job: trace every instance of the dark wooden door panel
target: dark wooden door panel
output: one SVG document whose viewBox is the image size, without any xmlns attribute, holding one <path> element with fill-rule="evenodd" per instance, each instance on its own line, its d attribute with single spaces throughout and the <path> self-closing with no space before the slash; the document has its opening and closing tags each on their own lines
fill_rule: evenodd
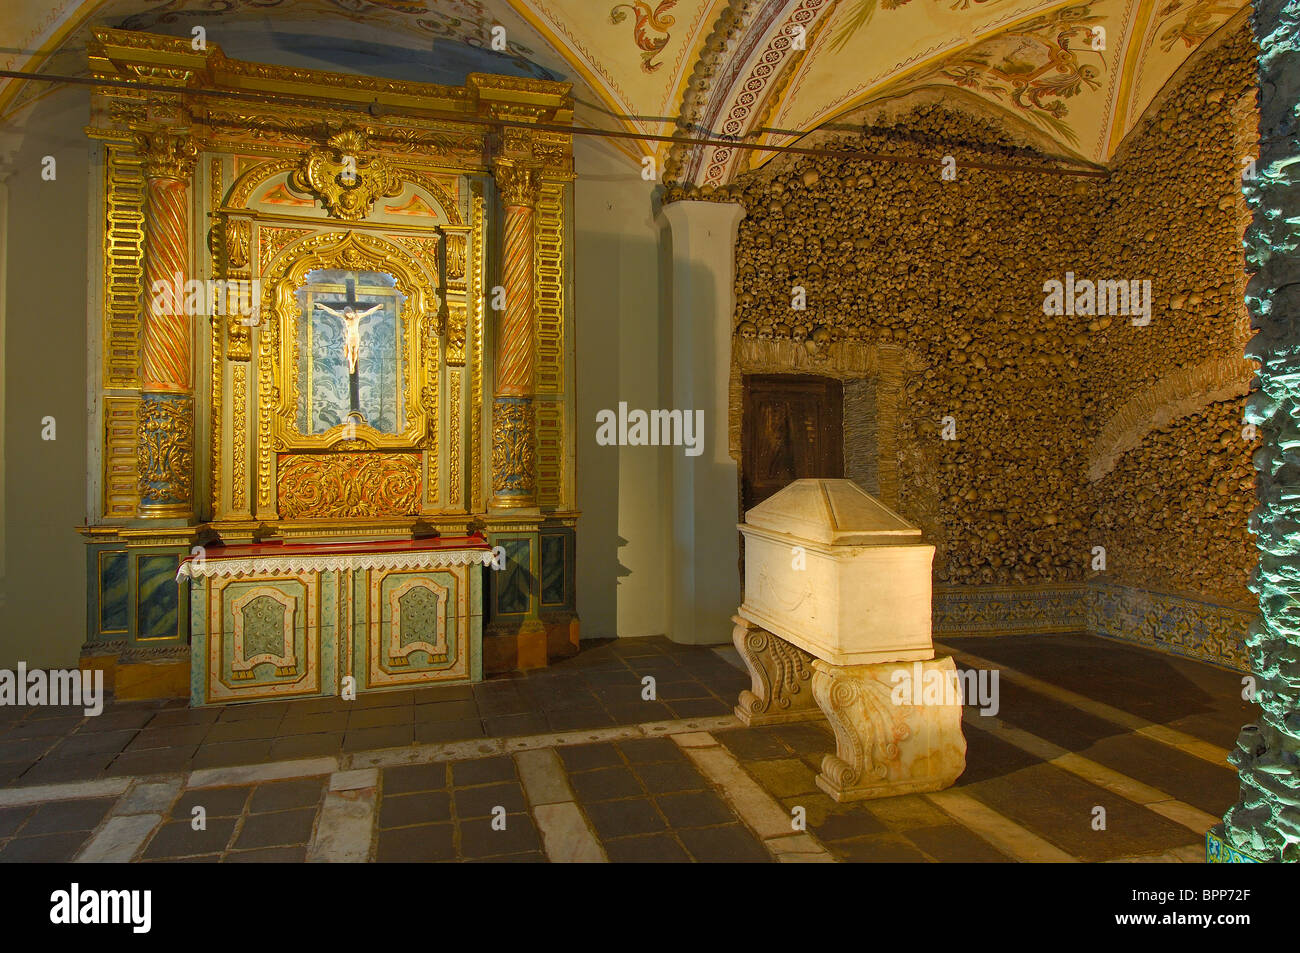
<svg viewBox="0 0 1300 953">
<path fill-rule="evenodd" d="M 841 383 L 835 379 L 796 375 L 751 375 L 745 377 L 742 434 L 742 501 L 745 509 L 751 508 L 798 478 L 843 478 L 842 419 L 843 396 Z"/>
</svg>

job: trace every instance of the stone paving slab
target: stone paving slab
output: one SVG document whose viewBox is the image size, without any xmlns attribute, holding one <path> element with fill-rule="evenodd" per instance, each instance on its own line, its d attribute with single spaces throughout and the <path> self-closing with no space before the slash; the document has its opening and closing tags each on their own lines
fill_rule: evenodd
<svg viewBox="0 0 1300 953">
<path fill-rule="evenodd" d="M 1071 693 L 1037 671 L 1008 684 L 997 719 L 967 709 L 968 768 L 954 788 L 935 793 L 839 805 L 816 788 L 814 777 L 835 740 L 825 721 L 749 728 L 724 709 L 694 711 L 688 702 L 727 702 L 748 680 L 714 650 L 628 639 L 552 667 L 547 678 L 522 677 L 373 696 L 354 706 L 335 699 L 190 710 L 173 703 L 111 707 L 99 724 L 76 713 L 24 712 L 0 723 L 0 757 L 36 756 L 35 763 L 0 773 L 0 861 L 362 862 L 366 861 L 563 862 L 986 862 L 1024 861 L 1195 862 L 1204 853 L 1198 829 L 1221 811 L 1226 769 L 1211 762 L 1216 739 L 1163 725 L 1118 707 L 1122 695 L 1102 692 L 1075 709 Z M 1200 695 L 1161 708 L 1183 722 L 1208 717 Z M 655 705 L 640 708 L 628 698 L 650 674 L 661 691 Z M 1199 691 L 1224 674 L 1193 671 L 1181 680 Z M 994 640 L 980 639 L 984 654 L 1006 659 Z M 515 735 L 490 734 L 489 724 L 518 727 Z M 1106 810 L 1105 829 L 1092 826 L 1096 807 Z M 1021 651 L 1016 660 L 1029 665 L 1039 656 Z M 1226 720 L 1232 705 L 1208 713 Z M 368 739 L 396 746 L 366 749 Z M 223 763 L 239 755 L 255 763 Z"/>
</svg>

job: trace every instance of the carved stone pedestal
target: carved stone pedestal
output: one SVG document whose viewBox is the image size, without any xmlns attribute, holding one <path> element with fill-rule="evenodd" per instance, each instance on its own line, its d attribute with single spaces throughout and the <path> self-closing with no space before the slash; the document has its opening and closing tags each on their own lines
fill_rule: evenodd
<svg viewBox="0 0 1300 953">
<path fill-rule="evenodd" d="M 818 705 L 834 728 L 838 753 L 825 756 L 816 784 L 839 802 L 941 790 L 951 785 L 965 769 L 966 744 L 962 731 L 962 706 L 955 665 L 950 657 L 921 662 L 892 662 L 841 667 L 814 659 L 812 689 Z"/>
<path fill-rule="evenodd" d="M 735 713 L 747 726 L 815 720 L 821 717 L 811 686 L 813 656 L 739 616 L 733 616 L 733 641 L 751 676 L 752 690 L 741 691 Z"/>
</svg>

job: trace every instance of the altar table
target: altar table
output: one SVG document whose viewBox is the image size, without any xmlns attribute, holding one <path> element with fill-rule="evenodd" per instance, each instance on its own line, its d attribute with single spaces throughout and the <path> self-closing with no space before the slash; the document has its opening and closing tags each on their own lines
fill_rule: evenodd
<svg viewBox="0 0 1300 953">
<path fill-rule="evenodd" d="M 181 564 L 177 580 L 188 579 L 191 587 L 191 705 L 201 705 L 260 700 L 330 696 L 420 685 L 479 681 L 482 677 L 482 567 L 492 563 L 492 552 L 484 536 L 317 544 L 280 543 L 214 547 L 199 551 Z"/>
</svg>

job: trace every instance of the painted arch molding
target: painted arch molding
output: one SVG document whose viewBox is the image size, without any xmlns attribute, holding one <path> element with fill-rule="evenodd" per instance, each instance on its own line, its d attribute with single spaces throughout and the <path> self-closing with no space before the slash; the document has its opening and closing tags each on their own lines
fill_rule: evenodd
<svg viewBox="0 0 1300 953">
<path fill-rule="evenodd" d="M 0 22 L 0 65 L 9 70 L 42 70 L 61 75 L 85 73 L 85 40 L 91 28 L 104 25 L 185 36 L 201 25 L 209 41 L 240 57 L 240 47 L 225 40 L 258 28 L 300 36 L 364 38 L 420 56 L 461 43 L 476 55 L 498 57 L 505 69 L 573 81 L 581 124 L 642 134 L 686 134 L 785 145 L 852 113 L 925 90 L 1003 117 L 1058 156 L 1105 165 L 1174 73 L 1245 5 L 1243 0 L 726 0 L 127 0 L 4 0 L 5 16 Z M 633 156 L 658 155 L 668 179 L 687 185 L 724 185 L 773 154 L 725 146 L 685 147 L 617 139 Z M 49 91 L 49 85 L 0 78 L 0 119 L 20 122 L 23 108 Z M 504 51 L 492 52 L 495 27 Z"/>
</svg>

